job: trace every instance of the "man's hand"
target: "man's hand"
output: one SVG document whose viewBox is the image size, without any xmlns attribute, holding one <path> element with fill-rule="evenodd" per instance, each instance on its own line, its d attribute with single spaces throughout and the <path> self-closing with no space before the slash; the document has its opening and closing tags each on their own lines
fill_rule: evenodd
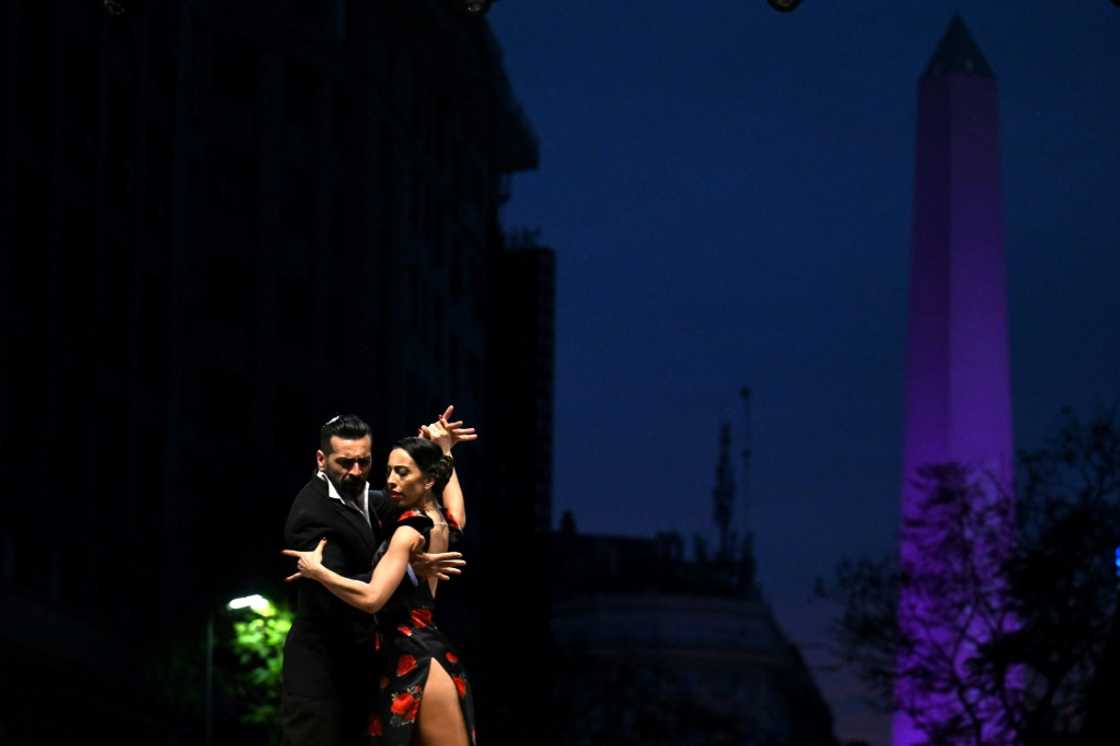
<svg viewBox="0 0 1120 746">
<path fill-rule="evenodd" d="M 420 427 L 418 435 L 434 442 L 442 449 L 445 454 L 449 454 L 454 446 L 460 442 L 473 441 L 478 437 L 474 428 L 462 428 L 463 421 L 449 421 L 454 409 L 454 405 L 449 405 L 442 415 L 438 417 L 437 421 Z"/>
<path fill-rule="evenodd" d="M 450 575 L 461 575 L 461 568 L 467 564 L 462 558 L 462 554 L 458 552 L 446 552 L 444 553 L 413 553 L 410 564 L 417 576 L 427 579 L 435 578 L 445 581 L 450 580 Z"/>
<path fill-rule="evenodd" d="M 322 569 L 322 554 L 327 542 L 326 538 L 322 538 L 314 550 L 310 551 L 302 551 L 287 549 L 282 550 L 282 554 L 297 558 L 297 572 L 285 578 L 285 582 L 291 582 L 300 578 L 315 579 L 316 572 Z"/>
</svg>

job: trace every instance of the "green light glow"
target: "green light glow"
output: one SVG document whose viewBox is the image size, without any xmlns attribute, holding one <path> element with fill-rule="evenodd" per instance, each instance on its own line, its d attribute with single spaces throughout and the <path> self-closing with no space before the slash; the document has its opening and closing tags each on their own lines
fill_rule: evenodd
<svg viewBox="0 0 1120 746">
<path fill-rule="evenodd" d="M 231 647 L 239 662 L 238 668 L 231 681 L 235 695 L 245 708 L 242 720 L 247 723 L 269 726 L 278 722 L 284 642 L 292 624 L 293 615 L 290 610 L 265 602 L 268 604 L 244 605 L 257 613 L 250 618 L 234 621 Z"/>
</svg>

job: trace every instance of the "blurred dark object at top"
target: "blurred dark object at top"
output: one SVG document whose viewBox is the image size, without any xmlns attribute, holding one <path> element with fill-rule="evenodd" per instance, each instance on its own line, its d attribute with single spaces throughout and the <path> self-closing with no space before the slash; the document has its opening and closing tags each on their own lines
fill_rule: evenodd
<svg viewBox="0 0 1120 746">
<path fill-rule="evenodd" d="M 102 0 L 102 5 L 107 13 L 114 16 L 119 16 L 127 14 L 131 14 L 138 15 L 143 13 L 144 9 L 145 0 Z"/>
<path fill-rule="evenodd" d="M 802 0 L 768 0 L 770 6 L 776 10 L 783 12 L 790 12 L 796 9 L 800 5 Z"/>
<path fill-rule="evenodd" d="M 458 0 L 462 5 L 465 11 L 471 15 L 482 15 L 488 12 L 493 0 Z"/>
</svg>

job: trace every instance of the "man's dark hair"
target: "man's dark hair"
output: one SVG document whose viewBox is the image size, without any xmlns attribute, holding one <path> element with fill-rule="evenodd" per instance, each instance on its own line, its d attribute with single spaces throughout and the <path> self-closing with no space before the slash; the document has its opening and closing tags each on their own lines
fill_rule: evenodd
<svg viewBox="0 0 1120 746">
<path fill-rule="evenodd" d="M 369 425 L 358 416 L 349 414 L 335 416 L 322 425 L 320 432 L 319 448 L 325 454 L 329 455 L 332 451 L 330 440 L 334 436 L 349 440 L 355 440 L 372 435 Z"/>
</svg>

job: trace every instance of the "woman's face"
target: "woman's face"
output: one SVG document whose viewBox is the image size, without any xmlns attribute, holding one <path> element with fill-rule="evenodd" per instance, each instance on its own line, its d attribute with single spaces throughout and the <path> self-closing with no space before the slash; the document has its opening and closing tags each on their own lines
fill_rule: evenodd
<svg viewBox="0 0 1120 746">
<path fill-rule="evenodd" d="M 387 468 L 386 488 L 389 498 L 399 505 L 406 507 L 412 507 L 418 504 L 423 497 L 432 487 L 434 480 L 424 475 L 417 466 L 413 459 L 405 450 L 398 448 L 389 453 Z"/>
</svg>

